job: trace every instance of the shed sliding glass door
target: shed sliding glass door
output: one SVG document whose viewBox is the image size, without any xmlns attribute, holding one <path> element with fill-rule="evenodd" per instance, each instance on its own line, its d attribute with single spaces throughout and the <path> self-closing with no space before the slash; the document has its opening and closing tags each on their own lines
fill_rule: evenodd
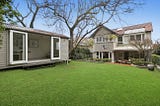
<svg viewBox="0 0 160 106">
<path fill-rule="evenodd" d="M 10 33 L 10 62 L 11 64 L 15 64 L 26 63 L 28 60 L 28 37 L 27 33 L 18 31 L 11 30 Z"/>
</svg>

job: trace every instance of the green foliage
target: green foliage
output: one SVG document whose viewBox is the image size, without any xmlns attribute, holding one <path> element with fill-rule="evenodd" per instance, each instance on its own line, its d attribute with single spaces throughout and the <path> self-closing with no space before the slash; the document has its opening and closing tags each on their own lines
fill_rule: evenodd
<svg viewBox="0 0 160 106">
<path fill-rule="evenodd" d="M 158 64 L 156 65 L 160 65 L 160 55 L 152 54 L 152 62 L 154 65 Z"/>
<path fill-rule="evenodd" d="M 102 62 L 111 62 L 111 59 L 107 58 L 100 59 L 98 58 L 94 58 L 93 61 Z"/>
<path fill-rule="evenodd" d="M 141 66 L 145 66 L 151 62 L 149 62 L 144 60 L 144 58 L 138 59 L 140 58 L 132 58 L 131 60 L 132 64 L 138 65 Z"/>
<path fill-rule="evenodd" d="M 154 48 L 155 48 L 153 53 L 159 55 L 160 55 L 160 39 L 156 40 L 158 41 L 155 41 Z"/>
<path fill-rule="evenodd" d="M 71 57 L 71 59 L 82 59 L 91 58 L 91 53 L 89 49 L 85 48 L 77 48 L 73 50 Z"/>
<path fill-rule="evenodd" d="M 13 22 L 13 20 L 12 20 L 14 16 L 14 15 L 18 15 L 18 13 L 12 9 L 11 2 L 12 4 L 12 0 L 1 0 L 0 5 L 0 31 L 3 31 L 4 29 L 3 23 L 4 24 L 6 22 Z"/>
<path fill-rule="evenodd" d="M 111 62 L 111 59 L 107 58 L 103 58 L 102 61 L 105 62 Z"/>
<path fill-rule="evenodd" d="M 32 70 L 28 71 L 21 70 L 17 70 L 2 72 L 0 72 L 0 105 L 3 106 L 158 106 L 160 103 L 160 73 L 156 71 L 155 72 L 151 72 L 144 69 L 140 69 L 135 67 L 103 63 L 101 64 L 97 63 L 79 62 L 72 61 L 70 64 L 66 65 L 67 64 L 56 65 L 56 67 L 52 67 Z"/>
</svg>

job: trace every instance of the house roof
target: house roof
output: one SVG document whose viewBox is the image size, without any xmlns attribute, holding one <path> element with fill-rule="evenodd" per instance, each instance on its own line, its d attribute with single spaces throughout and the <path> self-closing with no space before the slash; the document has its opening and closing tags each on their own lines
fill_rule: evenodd
<svg viewBox="0 0 160 106">
<path fill-rule="evenodd" d="M 147 23 L 134 25 L 120 28 L 114 29 L 112 30 L 104 26 L 103 25 L 96 29 L 96 31 L 89 37 L 92 37 L 92 39 L 101 28 L 105 28 L 105 29 L 110 31 L 114 34 L 118 35 L 122 35 L 126 32 L 125 31 L 138 29 L 142 29 L 143 28 L 146 32 L 150 32 L 153 31 L 152 24 L 153 23 L 149 22 Z"/>
<path fill-rule="evenodd" d="M 92 38 L 96 35 L 96 33 L 102 28 L 106 28 L 104 29 L 108 30 L 114 34 L 118 35 L 118 33 L 113 30 L 112 30 L 107 27 L 103 25 L 101 25 L 101 26 L 97 28 L 95 32 L 89 37 Z"/>
<path fill-rule="evenodd" d="M 22 27 L 13 25 L 6 24 L 5 27 L 5 29 L 14 30 L 22 31 L 27 32 L 39 34 L 47 35 L 51 36 L 64 38 L 68 39 L 70 38 L 62 34 L 59 34 L 51 32 L 41 30 L 37 29 L 30 28 L 26 27 Z"/>
<path fill-rule="evenodd" d="M 147 22 L 149 23 L 139 24 L 131 26 L 124 27 L 115 29 L 112 30 L 118 33 L 120 35 L 124 34 L 125 31 L 129 30 L 140 29 L 144 28 L 146 32 L 150 32 L 153 31 L 152 24 L 151 22 Z"/>
</svg>

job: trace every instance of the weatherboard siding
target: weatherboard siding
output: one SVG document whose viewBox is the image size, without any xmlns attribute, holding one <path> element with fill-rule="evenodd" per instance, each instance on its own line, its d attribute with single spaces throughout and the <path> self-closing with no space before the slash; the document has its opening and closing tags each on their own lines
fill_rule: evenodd
<svg viewBox="0 0 160 106">
<path fill-rule="evenodd" d="M 0 48 L 0 67 L 4 67 L 7 66 L 8 61 L 7 58 L 8 52 L 7 54 L 8 49 L 7 51 L 8 47 L 8 42 L 7 44 L 8 40 L 8 31 L 2 31 L 4 32 L 0 33 L 2 37 L 2 44 Z"/>
</svg>

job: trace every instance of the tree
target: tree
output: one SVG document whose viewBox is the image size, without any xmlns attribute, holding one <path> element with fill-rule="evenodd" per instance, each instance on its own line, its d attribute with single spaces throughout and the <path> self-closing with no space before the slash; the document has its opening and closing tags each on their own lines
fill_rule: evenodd
<svg viewBox="0 0 160 106">
<path fill-rule="evenodd" d="M 70 38 L 70 53 L 74 50 L 84 37 L 88 35 L 94 31 L 95 29 L 108 22 L 113 18 L 117 16 L 118 18 L 120 14 L 130 13 L 134 11 L 135 6 L 140 5 L 140 3 L 136 3 L 135 0 L 45 0 L 45 2 L 44 2 L 47 7 L 44 11 L 45 13 L 45 17 L 49 23 L 49 25 L 55 26 L 53 25 L 61 26 L 65 26 L 62 28 L 67 28 L 65 29 L 69 32 Z M 51 21 L 48 20 L 50 19 Z M 74 38 L 79 38 L 77 39 Z"/>
<path fill-rule="evenodd" d="M 154 53 L 158 55 L 160 55 L 160 39 L 159 39 L 155 41 L 154 45 L 155 49 Z"/>
<path fill-rule="evenodd" d="M 25 3 L 27 7 L 26 8 L 25 7 L 26 11 L 25 13 L 20 11 L 21 9 L 19 7 L 20 3 L 16 4 L 14 4 L 12 5 L 15 10 L 16 11 L 20 14 L 19 15 L 15 15 L 15 17 L 18 23 L 20 23 L 23 27 L 27 27 L 27 26 L 31 28 L 34 28 L 34 23 L 36 19 L 36 16 L 40 14 L 38 14 L 40 11 L 40 9 L 46 7 L 44 6 L 37 0 L 38 1 L 34 0 L 25 0 Z M 27 23 L 26 21 L 27 19 Z"/>
<path fill-rule="evenodd" d="M 12 20 L 15 14 L 18 14 L 12 9 L 11 4 L 11 0 L 1 0 L 0 5 L 0 30 L 1 32 L 4 28 L 3 24 L 7 22 L 9 22 L 14 21 Z"/>
<path fill-rule="evenodd" d="M 147 61 L 151 61 L 151 56 L 152 52 L 156 49 L 156 47 L 153 43 L 152 40 L 148 39 L 144 39 L 143 41 L 136 40 L 132 41 L 130 41 L 130 44 L 136 48 L 137 48 L 137 49 L 139 53 L 139 58 L 143 57 L 141 56 L 143 55 L 144 60 Z"/>
</svg>

